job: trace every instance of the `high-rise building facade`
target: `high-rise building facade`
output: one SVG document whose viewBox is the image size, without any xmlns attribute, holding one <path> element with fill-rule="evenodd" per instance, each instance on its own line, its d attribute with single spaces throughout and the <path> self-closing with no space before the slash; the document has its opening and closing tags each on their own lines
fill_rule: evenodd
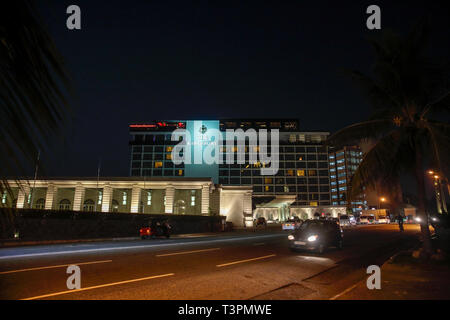
<svg viewBox="0 0 450 320">
<path fill-rule="evenodd" d="M 216 121 L 191 121 L 177 120 L 155 121 L 143 124 L 130 124 L 130 176 L 158 177 L 162 176 L 173 177 L 211 177 L 214 182 L 222 185 L 247 186 L 252 186 L 254 196 L 267 196 L 290 195 L 296 199 L 290 205 L 311 206 L 326 206 L 331 204 L 328 153 L 328 148 L 323 144 L 330 132 L 306 132 L 300 131 L 298 121 L 290 119 L 252 119 L 246 120 L 227 119 Z M 179 128 L 185 129 L 192 133 L 193 144 L 204 138 L 195 136 L 207 133 L 210 128 L 219 129 L 223 134 L 228 129 L 234 130 L 241 129 L 245 131 L 249 129 L 260 130 L 265 128 L 269 134 L 272 129 L 279 129 L 279 171 L 274 175 L 261 175 L 261 169 L 267 165 L 263 162 L 249 163 L 249 145 L 244 146 L 245 163 L 240 165 L 237 161 L 230 165 L 225 161 L 226 153 L 231 152 L 236 160 L 238 156 L 237 146 L 228 151 L 225 142 L 221 148 L 224 157 L 222 164 L 174 164 L 172 160 L 172 149 L 179 141 L 172 141 L 171 136 L 174 130 Z"/>
<path fill-rule="evenodd" d="M 351 209 L 353 213 L 358 214 L 364 209 L 367 209 L 367 202 L 365 198 L 365 194 L 363 193 L 356 198 L 350 201 L 349 197 L 351 190 L 351 180 L 363 157 L 363 153 L 359 146 L 346 146 L 337 150 L 330 149 L 329 158 L 331 204 L 334 205 L 344 205 Z"/>
</svg>

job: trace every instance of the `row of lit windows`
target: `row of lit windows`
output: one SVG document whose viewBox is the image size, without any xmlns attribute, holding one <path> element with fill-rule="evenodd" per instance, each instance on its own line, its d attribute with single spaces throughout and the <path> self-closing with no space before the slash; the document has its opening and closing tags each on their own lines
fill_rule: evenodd
<svg viewBox="0 0 450 320">
<path fill-rule="evenodd" d="M 132 169 L 131 172 L 131 176 L 184 176 L 184 171 L 183 169 L 173 170 L 169 170 L 167 169 L 163 170 L 159 169 L 152 169 L 154 170 L 148 169 L 142 169 L 142 173 L 140 169 Z"/>
<path fill-rule="evenodd" d="M 287 146 L 281 144 L 278 149 L 280 153 L 292 153 L 323 154 L 328 155 L 326 147 L 320 146 Z M 174 146 L 177 142 L 172 142 L 167 144 L 143 146 L 142 145 L 136 146 L 132 146 L 132 153 L 140 153 L 166 152 L 172 152 Z M 225 152 L 227 148 L 225 141 L 220 150 L 221 152 Z M 234 152 L 238 152 L 238 146 L 235 144 L 230 151 Z M 254 146 L 254 152 L 259 152 L 260 146 Z M 250 147 L 244 144 L 245 152 L 248 152 L 249 148 Z M 269 143 L 266 150 L 270 151 L 270 145 Z"/>
</svg>

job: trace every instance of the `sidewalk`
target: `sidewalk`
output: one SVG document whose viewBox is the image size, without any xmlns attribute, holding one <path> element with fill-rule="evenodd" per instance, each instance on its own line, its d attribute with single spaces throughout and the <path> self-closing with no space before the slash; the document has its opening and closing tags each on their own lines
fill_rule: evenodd
<svg viewBox="0 0 450 320">
<path fill-rule="evenodd" d="M 381 267 L 381 289 L 377 289 L 369 290 L 366 285 L 366 277 L 353 288 L 349 288 L 348 292 L 341 295 L 337 300 L 435 300 L 450 299 L 450 261 L 439 261 L 433 260 L 426 262 L 421 261 L 412 257 L 412 251 L 405 251 L 395 256 Z"/>
</svg>

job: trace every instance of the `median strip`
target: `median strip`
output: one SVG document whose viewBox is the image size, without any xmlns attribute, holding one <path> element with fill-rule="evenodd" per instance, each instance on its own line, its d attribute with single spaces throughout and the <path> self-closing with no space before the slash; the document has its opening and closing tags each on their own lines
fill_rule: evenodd
<svg viewBox="0 0 450 320">
<path fill-rule="evenodd" d="M 165 277 L 172 276 L 175 274 L 173 273 L 168 273 L 170 274 L 165 274 L 147 277 L 143 278 L 128 280 L 117 282 L 106 284 L 77 289 L 70 290 L 53 293 L 38 296 L 22 299 L 20 300 L 32 300 L 45 298 L 55 296 L 73 293 L 89 290 L 106 287 L 124 284 L 141 281 Z"/>
<path fill-rule="evenodd" d="M 222 267 L 237 264 L 253 261 L 265 259 L 276 256 L 276 254 L 272 254 L 270 255 L 254 258 L 248 259 L 231 262 L 218 265 L 215 266 L 217 267 Z"/>
<path fill-rule="evenodd" d="M 56 268 L 65 267 L 72 265 L 84 265 L 95 264 L 112 262 L 112 260 L 104 260 L 102 261 L 96 261 L 88 262 L 74 263 L 61 265 L 47 266 L 43 267 L 39 267 L 23 269 L 13 270 L 0 272 L 0 276 L 2 274 L 6 274 L 22 272 L 40 270 Z"/>
<path fill-rule="evenodd" d="M 156 257 L 161 257 L 170 256 L 179 255 L 188 254 L 204 252 L 220 250 L 220 248 L 212 248 L 208 249 L 202 249 L 189 251 L 185 251 L 170 253 L 156 255 Z"/>
</svg>

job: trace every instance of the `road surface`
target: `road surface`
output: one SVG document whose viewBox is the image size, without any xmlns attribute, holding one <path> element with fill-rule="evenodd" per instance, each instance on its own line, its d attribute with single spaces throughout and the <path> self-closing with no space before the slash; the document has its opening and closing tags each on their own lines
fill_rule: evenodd
<svg viewBox="0 0 450 320">
<path fill-rule="evenodd" d="M 74 299 L 78 300 L 93 299 L 147 299 L 180 300 L 203 299 L 209 300 L 248 299 L 336 299 L 357 283 L 367 278 L 366 269 L 369 265 L 380 265 L 399 250 L 409 248 L 417 243 L 420 229 L 417 225 L 405 225 L 405 232 L 400 233 L 396 225 L 353 226 L 344 230 L 344 250 L 331 248 L 322 255 L 311 252 L 291 252 L 288 248 L 287 232 L 265 232 L 229 233 L 213 236 L 148 240 L 115 241 L 6 248 L 0 248 L 0 299 Z M 68 265 L 78 265 L 81 271 L 81 289 L 69 290 L 66 283 L 70 274 L 66 273 Z"/>
</svg>

